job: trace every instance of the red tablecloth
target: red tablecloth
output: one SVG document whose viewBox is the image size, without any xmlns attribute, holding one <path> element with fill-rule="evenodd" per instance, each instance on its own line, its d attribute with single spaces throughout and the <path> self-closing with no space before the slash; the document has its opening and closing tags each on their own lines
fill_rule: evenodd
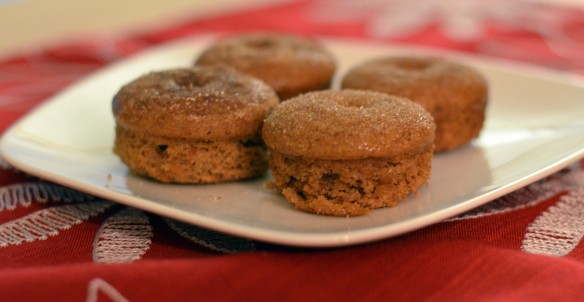
<svg viewBox="0 0 584 302">
<path fill-rule="evenodd" d="M 553 175 L 463 215 L 405 235 L 359 246 L 330 249 L 302 249 L 277 246 L 224 235 L 180 223 L 65 188 L 19 172 L 0 160 L 0 301 L 71 301 L 276 300 L 299 300 L 307 298 L 317 301 L 347 300 L 542 301 L 579 301 L 584 299 L 584 249 L 578 244 L 584 233 L 584 162 L 576 163 Z M 61 89 L 95 70 L 153 45 L 187 36 L 217 31 L 230 32 L 264 29 L 310 34 L 358 38 L 387 43 L 397 42 L 450 49 L 524 61 L 580 74 L 584 73 L 584 11 L 518 2 L 495 1 L 497 5 L 475 7 L 472 12 L 449 10 L 438 4 L 427 7 L 422 19 L 407 22 L 398 17 L 417 9 L 406 1 L 297 1 L 182 22 L 173 26 L 120 39 L 92 38 L 49 47 L 0 61 L 0 132 L 4 130 L 35 106 Z M 460 16 L 474 17 L 475 23 L 457 23 Z M 512 15 L 504 14 L 511 4 L 522 7 Z"/>
</svg>

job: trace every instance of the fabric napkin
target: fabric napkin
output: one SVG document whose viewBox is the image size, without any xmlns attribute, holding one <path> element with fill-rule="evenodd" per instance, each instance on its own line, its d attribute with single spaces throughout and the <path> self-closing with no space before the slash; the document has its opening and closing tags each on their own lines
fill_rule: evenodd
<svg viewBox="0 0 584 302">
<path fill-rule="evenodd" d="M 584 161 L 579 161 L 546 178 L 464 214 L 410 233 L 372 243 L 333 249 L 307 249 L 278 246 L 218 233 L 127 207 L 27 175 L 0 160 L 0 301 L 182 301 L 186 300 L 219 301 L 255 300 L 376 301 L 580 301 L 584 296 L 584 248 L 579 244 L 584 232 Z M 464 5 L 465 1 L 448 1 L 448 8 L 439 1 L 428 1 L 419 8 L 410 1 L 380 1 L 317 0 L 313 1 L 294 1 L 205 18 L 199 18 L 119 39 L 83 39 L 0 60 L 0 131 L 4 131 L 18 119 L 58 91 L 99 69 L 152 46 L 185 37 L 214 32 L 231 33 L 254 30 L 268 30 L 360 39 L 376 43 L 399 43 L 454 50 L 486 56 L 521 61 L 576 75 L 584 73 L 584 37 L 584 11 L 523 1 L 495 1 L 497 5 Z"/>
</svg>

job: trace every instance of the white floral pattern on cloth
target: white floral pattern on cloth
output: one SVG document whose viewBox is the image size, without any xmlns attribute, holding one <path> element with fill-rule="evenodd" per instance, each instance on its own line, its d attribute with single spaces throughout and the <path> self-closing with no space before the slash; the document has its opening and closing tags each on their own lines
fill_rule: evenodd
<svg viewBox="0 0 584 302">
<path fill-rule="evenodd" d="M 538 216 L 527 228 L 520 249 L 527 253 L 551 256 L 564 256 L 568 254 L 577 246 L 584 235 L 584 171 L 578 162 L 561 172 L 555 174 L 544 180 L 534 183 L 480 207 L 448 220 L 449 221 L 478 218 L 488 215 L 503 213 L 535 205 L 559 193 L 568 192 L 559 198 L 558 202 L 551 206 Z"/>
<path fill-rule="evenodd" d="M 113 302 L 125 302 L 130 301 L 124 297 L 117 289 L 103 279 L 99 278 L 94 278 L 90 280 L 88 285 L 86 302 L 95 302 L 99 301 L 98 298 L 98 294 L 102 293 L 106 296 Z"/>
<path fill-rule="evenodd" d="M 374 37 L 396 37 L 407 36 L 417 32 L 429 25 L 436 24 L 444 34 L 454 40 L 475 40 L 482 37 L 486 28 L 486 24 L 494 21 L 514 27 L 519 27 L 543 33 L 544 29 L 523 22 L 529 20 L 543 22 L 550 30 L 559 31 L 566 16 L 555 11 L 546 10 L 547 6 L 543 3 L 535 1 L 518 0 L 514 1 L 500 0 L 489 1 L 469 0 L 421 0 L 417 1 L 397 0 L 365 0 L 361 1 L 343 0 L 326 0 L 316 2 L 312 15 L 314 19 L 324 22 L 342 22 L 368 19 L 367 33 Z"/>
<path fill-rule="evenodd" d="M 576 247 L 584 235 L 584 189 L 580 188 L 569 192 L 569 194 L 562 196 L 558 202 L 549 208 L 536 218 L 534 222 L 527 228 L 527 232 L 521 246 L 522 250 L 528 253 L 552 256 L 565 256 Z"/>
<path fill-rule="evenodd" d="M 0 212 L 28 206 L 33 202 L 45 203 L 51 201 L 58 205 L 47 207 L 15 220 L 0 225 L 0 247 L 47 239 L 52 236 L 56 236 L 63 230 L 97 215 L 115 206 L 119 209 L 105 218 L 94 240 L 93 258 L 96 263 L 120 263 L 140 260 L 150 247 L 153 237 L 153 227 L 150 222 L 149 214 L 136 209 L 126 207 L 54 184 L 43 182 L 34 183 L 28 182 L 0 188 L 0 194 L 3 205 Z M 554 256 L 564 256 L 576 247 L 584 234 L 584 189 L 584 171 L 578 162 L 543 180 L 534 183 L 473 210 L 447 220 L 446 222 L 469 219 L 477 219 L 486 215 L 494 215 L 533 206 L 561 192 L 568 192 L 555 204 L 541 214 L 527 229 L 521 248 L 523 252 Z M 253 241 L 224 234 L 165 218 L 164 220 L 176 233 L 197 245 L 222 253 L 235 253 L 255 250 L 256 246 Z"/>
<path fill-rule="evenodd" d="M 29 207 L 33 202 L 46 203 L 50 201 L 63 203 L 59 205 L 42 209 L 20 218 L 0 225 L 0 247 L 47 239 L 51 236 L 55 236 L 61 231 L 69 228 L 105 211 L 113 203 L 102 200 L 98 200 L 93 196 L 65 187 L 40 181 L 42 182 L 28 182 L 0 187 L 0 212 L 13 210 L 19 207 Z"/>
<path fill-rule="evenodd" d="M 485 1 L 477 0 L 422 0 L 418 1 L 400 0 L 365 0 L 361 1 L 345 0 L 325 0 L 314 2 L 310 11 L 311 18 L 316 22 L 330 24 L 345 24 L 349 22 L 365 22 L 365 33 L 368 37 L 397 39 L 411 36 L 435 25 L 439 32 L 452 41 L 463 43 L 474 43 L 478 51 L 484 54 L 524 61 L 534 62 L 562 69 L 584 72 L 584 41 L 580 35 L 567 30 L 569 24 L 581 22 L 583 15 L 572 10 L 549 4 L 543 1 L 523 0 L 508 1 L 504 0 Z M 504 32 L 517 31 L 528 32 L 538 36 L 542 39 L 517 39 L 517 37 L 500 39 L 488 35 L 493 26 Z M 532 47 L 545 48 L 552 56 L 532 51 Z"/>
<path fill-rule="evenodd" d="M 94 239 L 93 254 L 93 260 L 97 263 L 122 263 L 140 260 L 151 246 L 153 237 L 153 226 L 150 221 L 149 214 L 134 208 L 127 207 L 105 200 L 59 185 L 42 181 L 26 182 L 0 187 L 0 212 L 14 210 L 19 207 L 28 207 L 34 202 L 46 204 L 46 207 L 14 220 L 0 224 L 0 247 L 17 245 L 27 242 L 46 240 L 73 226 L 84 222 L 110 209 L 116 209 L 104 219 Z M 197 245 L 205 247 L 216 252 L 232 254 L 257 249 L 253 241 L 224 234 L 169 219 L 164 219 L 165 223 L 180 236 Z M 13 169 L 6 163 L 2 168 L 6 170 Z"/>
<path fill-rule="evenodd" d="M 42 203 L 50 201 L 67 202 L 92 200 L 97 199 L 93 196 L 65 187 L 43 182 L 26 182 L 18 184 L 0 187 L 0 212 L 4 210 L 12 210 L 19 206 L 28 207 L 34 200 Z"/>
<path fill-rule="evenodd" d="M 152 242 L 153 232 L 148 217 L 144 212 L 128 207 L 124 208 L 107 218 L 102 224 L 95 238 L 93 250 L 93 260 L 97 263 L 119 263 L 130 262 L 141 259 L 144 254 L 149 248 Z"/>
<path fill-rule="evenodd" d="M 101 213 L 112 205 L 106 201 L 92 201 L 87 202 L 55 206 L 42 209 L 34 212 L 21 218 L 0 225 L 0 247 L 20 244 L 24 242 L 31 242 L 39 240 L 45 240 L 52 236 L 58 235 L 60 231 L 71 228 L 74 225 L 79 224 L 96 215 Z"/>
</svg>

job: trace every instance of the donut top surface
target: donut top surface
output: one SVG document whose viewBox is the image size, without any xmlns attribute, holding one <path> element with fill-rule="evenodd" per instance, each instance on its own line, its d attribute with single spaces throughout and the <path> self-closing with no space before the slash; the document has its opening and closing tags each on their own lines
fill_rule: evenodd
<svg viewBox="0 0 584 302">
<path fill-rule="evenodd" d="M 221 38 L 201 54 L 197 60 L 196 65 L 215 65 L 224 64 L 261 79 L 277 91 L 284 90 L 300 89 L 307 86 L 321 85 L 330 81 L 334 74 L 336 65 L 334 57 L 318 41 L 305 37 L 280 33 L 257 32 Z"/>
<path fill-rule="evenodd" d="M 343 90 L 338 91 L 328 90 L 304 94 L 279 104 L 266 119 L 263 128 L 263 140 L 269 148 L 284 154 L 320 159 L 326 159 L 401 158 L 418 153 L 434 145 L 435 124 L 431 115 L 421 106 L 407 99 L 369 91 Z"/>
<path fill-rule="evenodd" d="M 117 125 L 132 131 L 158 136 L 206 141 L 211 140 L 244 138 L 256 135 L 261 129 L 265 116 L 279 101 L 273 89 L 260 80 L 225 67 L 193 67 L 153 72 L 142 76 L 123 86 L 113 99 L 112 108 Z"/>
<path fill-rule="evenodd" d="M 485 78 L 476 70 L 468 66 L 445 59 L 430 57 L 384 57 L 365 62 L 351 69 L 343 78 L 341 86 L 348 89 L 366 89 L 405 97 L 423 105 L 427 109 L 432 112 L 443 105 L 464 107 L 473 106 L 484 106 L 487 100 L 487 83 Z"/>
</svg>

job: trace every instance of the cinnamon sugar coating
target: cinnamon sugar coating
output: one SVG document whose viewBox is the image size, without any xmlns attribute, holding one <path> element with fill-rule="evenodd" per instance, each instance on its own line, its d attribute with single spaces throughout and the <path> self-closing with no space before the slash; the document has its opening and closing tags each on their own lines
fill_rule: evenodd
<svg viewBox="0 0 584 302">
<path fill-rule="evenodd" d="M 435 125 L 430 114 L 419 105 L 404 98 L 374 92 L 351 90 L 333 91 L 329 90 L 304 94 L 278 105 L 267 118 L 263 130 L 263 139 L 270 148 L 286 154 L 313 158 L 326 159 L 396 158 L 418 153 L 433 145 Z"/>
<path fill-rule="evenodd" d="M 200 67 L 182 68 L 149 73 L 138 78 L 122 87 L 113 99 L 113 111 L 117 124 L 132 131 L 146 133 L 150 135 L 195 140 L 238 139 L 244 137 L 251 137 L 261 130 L 264 117 L 279 101 L 273 90 L 261 81 L 226 67 Z"/>
<path fill-rule="evenodd" d="M 342 90 L 338 91 L 321 91 L 304 94 L 278 105 L 266 119 L 262 132 L 263 139 L 270 150 L 270 167 L 274 180 L 272 187 L 281 190 L 285 198 L 298 209 L 322 215 L 345 216 L 363 215 L 376 208 L 396 205 L 398 201 L 417 191 L 420 186 L 427 183 L 430 176 L 435 126 L 431 115 L 420 105 L 406 99 L 370 91 Z"/>
<path fill-rule="evenodd" d="M 325 89 L 330 86 L 336 67 L 335 59 L 318 41 L 305 37 L 288 34 L 261 32 L 256 32 L 222 38 L 202 53 L 197 60 L 195 65 L 226 65 L 263 80 L 276 91 L 281 101 L 306 92 Z"/>
<path fill-rule="evenodd" d="M 154 72 L 138 78 L 122 87 L 113 99 L 113 111 L 116 122 L 116 134 L 114 151 L 133 172 L 153 178 L 163 182 L 186 183 L 212 183 L 261 176 L 267 169 L 267 152 L 260 138 L 264 117 L 278 102 L 277 96 L 271 88 L 261 81 L 226 67 L 195 67 Z"/>
<path fill-rule="evenodd" d="M 355 67 L 346 74 L 341 83 L 343 88 L 369 90 L 405 97 L 424 106 L 433 116 L 437 125 L 436 134 L 436 152 L 450 150 L 464 145 L 479 135 L 484 123 L 488 94 L 488 85 L 486 79 L 476 70 L 468 66 L 444 59 L 423 57 L 387 57 L 370 61 Z"/>
</svg>

